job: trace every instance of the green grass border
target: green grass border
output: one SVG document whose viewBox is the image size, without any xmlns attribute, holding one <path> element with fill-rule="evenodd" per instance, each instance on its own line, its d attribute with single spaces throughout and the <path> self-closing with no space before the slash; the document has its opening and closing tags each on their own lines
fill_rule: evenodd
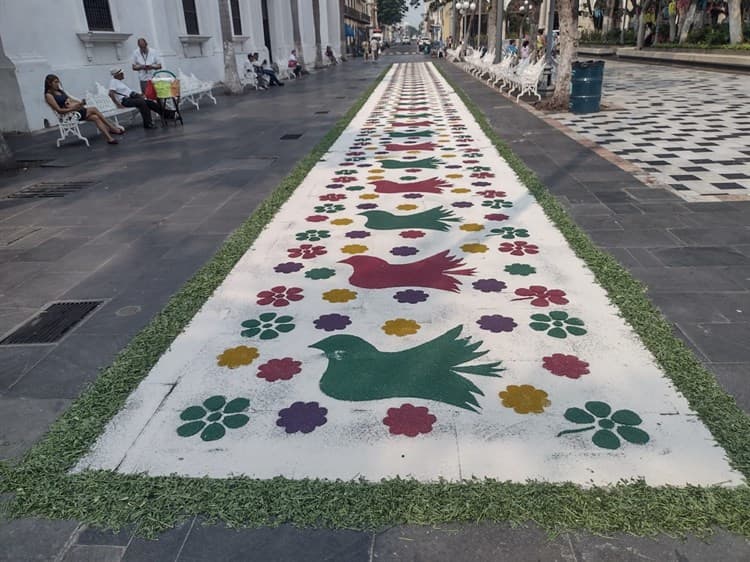
<svg viewBox="0 0 750 562">
<path fill-rule="evenodd" d="M 307 480 L 230 478 L 221 480 L 118 474 L 106 471 L 92 471 L 72 476 L 66 472 L 89 448 L 140 381 L 225 277 L 279 208 L 338 137 L 384 77 L 387 69 L 313 150 L 293 170 L 209 262 L 183 288 L 52 427 L 46 437 L 29 452 L 18 466 L 0 465 L 0 490 L 13 495 L 6 515 L 76 519 L 94 525 L 113 528 L 134 524 L 142 536 L 153 536 L 192 515 L 203 515 L 210 521 L 223 521 L 232 527 L 288 524 L 368 530 L 398 524 L 432 524 L 450 522 L 507 521 L 518 525 L 532 520 L 551 532 L 579 529 L 601 534 L 622 531 L 638 534 L 709 534 L 716 526 L 750 537 L 750 490 L 745 486 L 731 490 L 718 487 L 650 488 L 642 482 L 623 483 L 605 488 L 582 489 L 572 484 L 527 483 L 521 484 L 483 480 L 423 484 L 413 480 L 393 479 L 378 483 Z M 747 476 L 749 469 L 750 418 L 743 414 L 690 353 L 644 296 L 643 288 L 611 257 L 599 251 L 537 179 L 494 133 L 477 107 L 454 82 L 444 74 L 504 158 L 524 182 L 576 252 L 588 264 L 620 310 L 730 455 L 733 465 Z"/>
</svg>

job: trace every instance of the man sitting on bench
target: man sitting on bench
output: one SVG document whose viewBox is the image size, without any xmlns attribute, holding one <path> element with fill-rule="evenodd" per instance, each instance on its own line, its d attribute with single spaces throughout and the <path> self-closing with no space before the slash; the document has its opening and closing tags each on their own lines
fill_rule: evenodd
<svg viewBox="0 0 750 562">
<path fill-rule="evenodd" d="M 157 102 L 147 99 L 141 94 L 131 89 L 123 82 L 124 74 L 121 68 L 114 68 L 110 70 L 112 77 L 109 86 L 109 95 L 117 107 L 133 107 L 137 108 L 141 115 L 143 120 L 144 128 L 149 129 L 155 128 L 151 115 L 152 110 L 168 119 L 174 118 L 174 110 L 163 110 Z"/>
</svg>

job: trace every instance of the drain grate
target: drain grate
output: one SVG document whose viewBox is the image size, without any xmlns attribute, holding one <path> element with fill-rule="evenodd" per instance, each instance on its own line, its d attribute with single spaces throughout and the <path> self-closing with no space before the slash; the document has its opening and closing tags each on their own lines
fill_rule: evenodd
<svg viewBox="0 0 750 562">
<path fill-rule="evenodd" d="M 1 341 L 0 345 L 23 344 L 45 344 L 57 342 L 70 330 L 96 309 L 103 301 L 98 300 L 94 301 L 81 301 L 53 303 L 39 313 Z"/>
<path fill-rule="evenodd" d="M 51 182 L 41 182 L 30 186 L 7 196 L 9 198 L 59 198 L 69 194 L 78 192 L 98 182 L 94 180 L 69 180 L 71 181 Z"/>
<path fill-rule="evenodd" d="M 295 140 L 299 139 L 302 135 L 303 134 L 286 134 L 282 136 L 279 138 L 282 140 Z"/>
<path fill-rule="evenodd" d="M 329 112 L 328 110 L 324 110 L 322 111 L 316 111 L 315 114 L 317 115 L 328 114 Z"/>
</svg>

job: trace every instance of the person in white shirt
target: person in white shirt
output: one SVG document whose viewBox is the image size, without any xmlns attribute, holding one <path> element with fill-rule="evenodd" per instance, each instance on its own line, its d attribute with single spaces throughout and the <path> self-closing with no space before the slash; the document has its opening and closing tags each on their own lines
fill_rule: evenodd
<svg viewBox="0 0 750 562">
<path fill-rule="evenodd" d="M 295 49 L 292 49 L 288 60 L 288 68 L 293 70 L 295 77 L 299 78 L 303 71 L 302 66 L 298 62 L 296 51 Z"/>
<path fill-rule="evenodd" d="M 147 82 L 153 79 L 154 70 L 160 70 L 162 67 L 161 61 L 156 51 L 148 48 L 148 44 L 145 38 L 139 38 L 137 43 L 139 48 L 134 51 L 132 58 L 132 70 L 138 71 L 141 89 L 141 93 L 145 93 Z"/>
<path fill-rule="evenodd" d="M 370 42 L 370 48 L 372 55 L 374 61 L 377 61 L 379 57 L 379 51 L 380 47 L 379 43 L 377 39 L 373 37 Z"/>
<path fill-rule="evenodd" d="M 174 111 L 170 110 L 162 110 L 158 103 L 152 100 L 148 100 L 141 94 L 134 91 L 123 82 L 124 74 L 121 68 L 117 67 L 110 70 L 111 78 L 109 85 L 109 95 L 117 107 L 133 107 L 137 108 L 141 115 L 143 120 L 144 128 L 148 129 L 155 128 L 151 114 L 151 110 L 169 119 L 174 117 Z"/>
</svg>

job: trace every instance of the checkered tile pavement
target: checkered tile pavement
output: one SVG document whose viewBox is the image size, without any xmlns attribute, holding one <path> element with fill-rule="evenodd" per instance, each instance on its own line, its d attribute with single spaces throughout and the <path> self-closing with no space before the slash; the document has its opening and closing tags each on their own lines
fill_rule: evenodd
<svg viewBox="0 0 750 562">
<path fill-rule="evenodd" d="M 731 199 L 750 199 L 750 75 L 653 65 L 639 65 L 606 60 L 602 102 L 610 109 L 597 113 L 585 115 L 562 113 L 550 115 L 583 137 L 596 143 L 640 168 L 651 180 L 669 187 L 688 201 L 713 201 Z"/>
</svg>

